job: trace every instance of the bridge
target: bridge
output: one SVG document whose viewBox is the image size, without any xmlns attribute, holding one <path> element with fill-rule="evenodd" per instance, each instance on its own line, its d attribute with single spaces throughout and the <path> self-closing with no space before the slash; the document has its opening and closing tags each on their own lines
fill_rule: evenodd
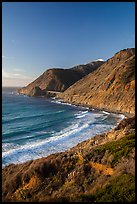
<svg viewBox="0 0 137 204">
<path fill-rule="evenodd" d="M 52 96 L 56 96 L 58 94 L 63 92 L 55 91 L 47 91 L 48 95 L 54 97 Z"/>
</svg>

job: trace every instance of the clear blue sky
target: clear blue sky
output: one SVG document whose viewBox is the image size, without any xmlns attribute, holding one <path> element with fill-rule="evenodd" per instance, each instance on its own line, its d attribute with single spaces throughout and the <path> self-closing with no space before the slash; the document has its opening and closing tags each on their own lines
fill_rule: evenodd
<svg viewBox="0 0 137 204">
<path fill-rule="evenodd" d="M 74 2 L 63 3 L 61 2 L 53 2 L 49 3 L 45 2 L 2 2 L 2 51 L 3 85 L 11 86 L 12 85 L 25 85 L 35 79 L 47 69 L 53 67 L 57 67 L 68 68 L 78 64 L 84 64 L 99 58 L 106 60 L 122 49 L 131 47 L 135 47 L 135 2 Z"/>
</svg>

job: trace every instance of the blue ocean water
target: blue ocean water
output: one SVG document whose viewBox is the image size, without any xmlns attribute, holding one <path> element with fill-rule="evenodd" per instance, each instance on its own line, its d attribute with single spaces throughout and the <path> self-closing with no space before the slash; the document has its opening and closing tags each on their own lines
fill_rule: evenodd
<svg viewBox="0 0 137 204">
<path fill-rule="evenodd" d="M 91 138 L 97 134 L 105 132 L 110 130 L 124 117 L 121 115 L 115 114 L 102 111 L 93 110 L 89 112 L 89 109 L 84 107 L 80 107 L 64 103 L 59 100 L 42 98 L 37 98 L 20 95 L 16 93 L 17 88 L 6 88 L 6 87 L 2 89 L 2 166 L 4 166 L 13 163 L 20 163 L 24 162 L 28 160 L 39 158 L 54 153 L 64 151 L 87 139 Z"/>
</svg>

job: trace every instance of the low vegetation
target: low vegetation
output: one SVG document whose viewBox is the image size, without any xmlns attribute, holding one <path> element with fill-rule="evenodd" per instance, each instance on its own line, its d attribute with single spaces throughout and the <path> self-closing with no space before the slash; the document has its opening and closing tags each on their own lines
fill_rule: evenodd
<svg viewBox="0 0 137 204">
<path fill-rule="evenodd" d="M 134 176 L 132 176 L 128 174 L 123 174 L 119 176 L 110 180 L 109 183 L 110 184 L 104 185 L 106 186 L 98 190 L 95 194 L 87 194 L 83 195 L 78 199 L 81 200 L 83 202 L 113 202 L 134 202 L 135 200 L 135 180 Z"/>
<path fill-rule="evenodd" d="M 130 202 L 135 201 L 135 141 L 134 118 L 125 119 L 115 129 L 115 131 L 110 131 L 114 134 L 117 133 L 117 137 L 108 142 L 108 137 L 109 133 L 106 134 L 106 139 L 104 138 L 104 134 L 95 136 L 95 137 L 88 140 L 65 152 L 50 155 L 50 156 L 21 164 L 16 165 L 12 164 L 5 167 L 2 171 L 2 196 L 3 202 L 17 202 L 15 201 L 24 202 L 90 202 Z M 119 135 L 123 135 L 120 138 Z M 104 144 L 101 144 L 103 140 Z"/>
<path fill-rule="evenodd" d="M 102 145 L 97 148 L 93 151 L 91 152 L 87 155 L 87 159 L 89 160 L 94 158 L 94 161 L 98 162 L 102 161 L 101 160 L 104 156 L 108 158 L 106 158 L 104 159 L 105 163 L 113 167 L 119 163 L 123 156 L 124 157 L 129 157 L 129 155 L 131 151 L 135 146 L 135 134 L 134 133 L 127 135 L 127 136 L 120 139 L 121 140 L 109 142 L 104 145 Z"/>
</svg>

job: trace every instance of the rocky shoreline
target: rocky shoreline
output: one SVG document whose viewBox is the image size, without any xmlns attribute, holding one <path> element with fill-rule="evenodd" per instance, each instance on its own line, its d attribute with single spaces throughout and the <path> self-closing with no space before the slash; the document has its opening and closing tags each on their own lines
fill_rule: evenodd
<svg viewBox="0 0 137 204">
<path fill-rule="evenodd" d="M 58 100 L 64 103 L 73 105 L 83 107 L 88 108 L 89 111 L 92 111 L 92 109 L 99 111 L 105 111 L 109 113 L 119 114 L 123 115 L 128 118 L 128 117 L 131 118 L 129 117 L 134 117 L 135 114 L 133 113 L 129 113 L 122 111 L 115 110 L 106 108 L 99 108 L 98 106 L 88 105 L 83 103 L 79 103 L 66 101 L 60 97 L 60 93 L 56 93 L 58 94 L 54 95 L 54 100 L 55 98 L 58 102 Z"/>
</svg>

